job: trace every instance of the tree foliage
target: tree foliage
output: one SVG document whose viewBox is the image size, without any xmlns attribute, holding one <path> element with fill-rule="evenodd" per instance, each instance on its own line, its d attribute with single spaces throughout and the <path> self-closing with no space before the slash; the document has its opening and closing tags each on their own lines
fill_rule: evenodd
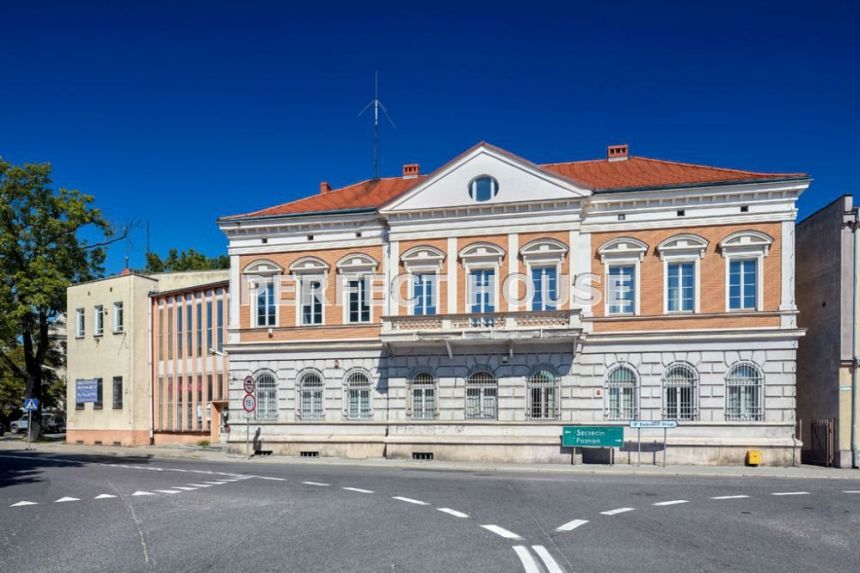
<svg viewBox="0 0 860 573">
<path fill-rule="evenodd" d="M 193 271 L 225 269 L 230 267 L 229 256 L 225 255 L 209 257 L 191 248 L 181 251 L 171 247 L 166 258 L 162 259 L 157 253 L 146 253 L 146 259 L 147 263 L 143 273 L 150 273 Z"/>
<path fill-rule="evenodd" d="M 40 404 L 45 404 L 48 383 L 55 377 L 47 367 L 57 360 L 50 332 L 53 323 L 66 312 L 66 288 L 71 284 L 94 279 L 102 274 L 105 255 L 104 246 L 110 243 L 113 232 L 99 210 L 93 207 L 93 197 L 74 190 L 52 189 L 51 164 L 35 164 L 13 165 L 0 158 L 0 279 L 0 358 L 9 374 L 23 381 L 25 397 L 39 398 Z M 106 238 L 103 242 L 91 243 L 80 236 L 84 228 L 90 228 Z M 34 417 L 34 432 L 39 433 L 40 411 Z"/>
</svg>

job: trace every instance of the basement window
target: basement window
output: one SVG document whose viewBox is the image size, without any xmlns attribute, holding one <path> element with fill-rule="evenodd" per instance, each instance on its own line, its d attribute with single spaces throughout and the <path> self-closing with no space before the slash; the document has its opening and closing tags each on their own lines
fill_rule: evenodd
<svg viewBox="0 0 860 573">
<path fill-rule="evenodd" d="M 361 238 L 362 237 L 362 233 L 361 231 L 357 231 L 355 234 L 355 235 L 357 238 Z"/>
<path fill-rule="evenodd" d="M 748 205 L 744 205 L 740 207 L 740 212 L 745 212 L 743 213 L 749 212 L 749 207 Z"/>
<path fill-rule="evenodd" d="M 319 457 L 319 452 L 317 451 L 301 451 L 300 453 L 300 457 L 305 458 L 315 458 Z"/>
<path fill-rule="evenodd" d="M 268 240 L 268 238 L 262 238 L 261 240 L 262 244 L 267 244 Z"/>
<path fill-rule="evenodd" d="M 685 216 L 685 210 L 683 209 L 679 209 L 676 213 L 678 217 L 681 217 Z"/>
<path fill-rule="evenodd" d="M 423 460 L 428 461 L 434 459 L 434 454 L 431 452 L 412 452 L 412 460 Z"/>
<path fill-rule="evenodd" d="M 618 214 L 617 219 L 619 221 L 625 221 L 626 219 L 626 215 L 624 214 Z"/>
<path fill-rule="evenodd" d="M 307 235 L 307 240 L 309 241 L 313 241 L 314 239 L 314 235 L 310 234 L 312 235 Z"/>
</svg>

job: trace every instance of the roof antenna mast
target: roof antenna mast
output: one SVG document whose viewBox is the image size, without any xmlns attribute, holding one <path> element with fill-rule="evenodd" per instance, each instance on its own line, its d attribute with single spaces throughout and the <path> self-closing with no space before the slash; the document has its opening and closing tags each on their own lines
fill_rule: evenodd
<svg viewBox="0 0 860 573">
<path fill-rule="evenodd" d="M 381 101 L 378 96 L 378 71 L 374 72 L 374 94 L 373 98 L 358 115 L 359 117 L 372 108 L 373 110 L 373 179 L 379 179 L 379 149 L 380 145 L 379 128 L 379 115 L 381 110 L 391 125 L 396 129 L 396 127 L 387 110 Z"/>
</svg>

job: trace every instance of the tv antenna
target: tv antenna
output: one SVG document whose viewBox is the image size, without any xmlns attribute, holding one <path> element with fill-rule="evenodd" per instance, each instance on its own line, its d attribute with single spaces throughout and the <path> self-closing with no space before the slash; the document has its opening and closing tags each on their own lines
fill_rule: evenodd
<svg viewBox="0 0 860 573">
<path fill-rule="evenodd" d="M 378 71 L 374 72 L 374 97 L 362 110 L 358 115 L 359 117 L 372 108 L 373 110 L 373 179 L 379 179 L 379 145 L 380 141 L 379 132 L 379 115 L 381 110 L 391 125 L 396 129 L 396 126 L 385 107 L 378 96 Z"/>
</svg>

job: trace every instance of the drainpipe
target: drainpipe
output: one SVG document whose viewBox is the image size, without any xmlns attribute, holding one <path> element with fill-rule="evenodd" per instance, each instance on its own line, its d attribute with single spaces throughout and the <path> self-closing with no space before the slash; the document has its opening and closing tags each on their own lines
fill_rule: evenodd
<svg viewBox="0 0 860 573">
<path fill-rule="evenodd" d="M 857 469 L 860 462 L 860 452 L 858 452 L 858 424 L 857 420 L 858 396 L 858 366 L 860 366 L 860 358 L 858 350 L 858 306 L 860 306 L 860 292 L 858 292 L 858 276 L 860 272 L 858 257 L 860 253 L 860 234 L 858 234 L 858 207 L 851 210 L 853 220 L 850 224 L 850 228 L 853 234 L 853 257 L 852 264 L 853 268 L 852 293 L 852 359 L 851 363 L 852 375 L 851 422 L 851 439 L 852 467 Z"/>
</svg>

